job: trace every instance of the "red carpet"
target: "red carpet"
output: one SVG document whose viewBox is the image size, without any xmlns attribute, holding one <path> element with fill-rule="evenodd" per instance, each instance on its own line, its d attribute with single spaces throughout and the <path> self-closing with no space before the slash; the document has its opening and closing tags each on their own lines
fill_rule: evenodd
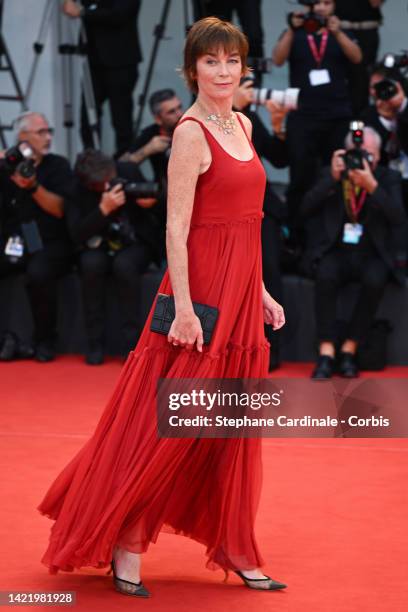
<svg viewBox="0 0 408 612">
<path fill-rule="evenodd" d="M 261 551 L 267 562 L 265 572 L 289 585 L 284 592 L 256 592 L 245 588 L 237 576 L 231 576 L 227 584 L 222 583 L 223 573 L 206 571 L 204 547 L 181 536 L 162 534 L 143 558 L 143 578 L 153 595 L 151 599 L 140 601 L 114 593 L 110 578 L 101 571 L 86 568 L 73 574 L 62 573 L 51 577 L 40 563 L 52 522 L 38 514 L 35 509 L 51 481 L 90 435 L 117 378 L 121 365 L 117 360 L 100 367 L 86 367 L 80 357 L 64 357 L 50 364 L 25 362 L 0 365 L 0 390 L 1 414 L 0 425 L 2 492 L 0 523 L 2 562 L 0 570 L 0 591 L 76 591 L 76 610 L 124 611 L 142 608 L 154 611 L 234 611 L 239 607 L 248 611 L 333 612 L 406 612 L 408 608 L 408 445 L 405 439 L 356 439 L 352 440 L 306 439 L 264 440 L 264 485 L 257 523 L 257 536 Z M 312 364 L 290 364 L 276 372 L 275 376 L 309 376 Z M 391 368 L 380 375 L 394 377 L 407 376 L 407 368 Z"/>
</svg>

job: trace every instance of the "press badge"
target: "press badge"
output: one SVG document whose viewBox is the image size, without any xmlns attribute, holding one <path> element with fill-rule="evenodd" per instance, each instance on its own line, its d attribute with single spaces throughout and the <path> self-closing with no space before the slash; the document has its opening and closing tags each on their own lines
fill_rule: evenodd
<svg viewBox="0 0 408 612">
<path fill-rule="evenodd" d="M 24 252 L 24 244 L 20 236 L 13 236 L 8 239 L 6 244 L 5 251 L 5 255 L 12 257 L 21 258 Z"/>
<path fill-rule="evenodd" d="M 331 83 L 329 71 L 326 69 L 314 69 L 309 72 L 309 78 L 311 86 L 318 86 Z"/>
<path fill-rule="evenodd" d="M 353 224 L 354 223 L 347 223 L 344 225 L 343 238 L 343 243 L 350 244 L 358 244 L 363 233 L 363 226 L 357 223 Z"/>
</svg>

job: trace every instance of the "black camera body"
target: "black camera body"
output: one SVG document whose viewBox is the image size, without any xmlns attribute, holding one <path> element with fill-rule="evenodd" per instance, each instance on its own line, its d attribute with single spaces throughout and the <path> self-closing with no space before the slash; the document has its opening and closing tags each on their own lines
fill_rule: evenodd
<svg viewBox="0 0 408 612">
<path fill-rule="evenodd" d="M 15 173 L 19 174 L 24 178 L 29 179 L 36 175 L 36 171 L 34 162 L 31 158 L 33 152 L 29 146 L 22 147 L 23 143 L 18 143 L 18 144 L 10 148 L 5 152 L 5 156 L 3 161 L 3 165 L 8 173 L 11 175 Z"/>
<path fill-rule="evenodd" d="M 402 69 L 408 67 L 408 52 L 404 52 L 400 54 L 395 54 L 389 53 L 384 56 L 382 62 L 385 68 L 396 69 Z"/>
<path fill-rule="evenodd" d="M 147 182 L 134 182 L 124 178 L 116 177 L 109 182 L 111 188 L 117 185 L 121 185 L 126 195 L 135 198 L 158 198 L 160 195 L 160 187 L 159 183 L 146 181 Z"/>
<path fill-rule="evenodd" d="M 360 121 L 352 121 L 350 125 L 350 129 L 352 136 L 352 141 L 356 148 L 348 149 L 342 157 L 345 163 L 346 169 L 345 174 L 347 174 L 349 170 L 364 169 L 364 160 L 371 164 L 373 160 L 372 155 L 362 148 L 364 137 L 364 123 Z"/>
<path fill-rule="evenodd" d="M 303 29 L 309 34 L 316 32 L 327 25 L 327 19 L 315 13 L 313 9 L 316 4 L 316 0 L 299 0 L 299 4 L 300 4 L 309 8 L 309 12 L 303 15 Z"/>
<path fill-rule="evenodd" d="M 364 169 L 364 159 L 370 164 L 372 161 L 372 155 L 363 149 L 349 149 L 343 156 L 344 161 L 346 166 L 346 171 L 360 169 Z"/>
</svg>

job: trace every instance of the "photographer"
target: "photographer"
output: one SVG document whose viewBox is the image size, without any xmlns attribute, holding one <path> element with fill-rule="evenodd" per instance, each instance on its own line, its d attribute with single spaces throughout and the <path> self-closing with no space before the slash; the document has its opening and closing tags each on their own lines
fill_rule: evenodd
<svg viewBox="0 0 408 612">
<path fill-rule="evenodd" d="M 164 228 L 165 224 L 163 203 L 158 194 L 142 192 L 146 187 L 150 189 L 137 167 L 133 164 L 117 162 L 97 150 L 89 149 L 78 155 L 75 166 L 77 181 L 75 193 L 67 208 L 68 223 L 73 240 L 77 246 L 88 342 L 86 362 L 91 365 L 103 364 L 104 354 L 105 307 L 106 280 L 109 272 L 114 275 L 122 314 L 122 332 L 123 354 L 127 354 L 136 344 L 141 327 L 138 315 L 139 310 L 141 277 L 152 261 L 159 265 L 164 253 Z M 130 184 L 125 181 L 135 181 Z"/>
<path fill-rule="evenodd" d="M 149 99 L 149 106 L 154 119 L 154 123 L 145 128 L 133 141 L 131 146 L 129 152 L 122 156 L 120 160 L 129 161 L 138 164 L 148 159 L 151 164 L 154 175 L 156 181 L 160 183 L 167 179 L 167 166 L 170 153 L 171 143 L 174 130 L 183 113 L 183 108 L 180 100 L 172 89 L 164 89 L 154 92 Z"/>
<path fill-rule="evenodd" d="M 284 122 L 289 108 L 276 102 L 271 99 L 265 100 L 264 105 L 269 112 L 273 134 L 269 132 L 256 112 L 250 110 L 250 106 L 256 98 L 253 79 L 245 79 L 234 95 L 233 102 L 234 109 L 242 112 L 251 119 L 252 127 L 252 139 L 255 150 L 261 158 L 266 160 L 275 168 L 285 168 L 288 164 L 288 160 Z M 270 183 L 268 181 L 266 189 L 263 208 L 264 216 L 262 223 L 262 254 L 263 276 L 266 288 L 282 305 L 283 297 L 283 291 L 281 273 L 281 251 L 282 245 L 281 226 L 285 216 L 284 206 L 278 195 L 274 192 Z M 273 331 L 270 326 L 265 326 L 265 332 L 268 339 L 271 344 L 269 370 L 273 370 L 280 366 L 280 332 Z"/>
<path fill-rule="evenodd" d="M 352 101 L 353 113 L 356 117 L 365 109 L 368 103 L 368 91 L 369 69 L 376 61 L 380 40 L 379 33 L 379 29 L 382 24 L 382 17 L 381 8 L 385 0 L 336 0 L 336 13 L 341 21 L 341 27 L 351 32 L 361 48 L 362 54 L 362 63 L 349 66 L 349 82 Z"/>
<path fill-rule="evenodd" d="M 393 240 L 394 230 L 406 221 L 401 196 L 401 183 L 399 174 L 392 170 L 379 166 L 381 140 L 377 132 L 369 127 L 365 127 L 362 134 L 360 129 L 348 135 L 346 142 L 347 150 L 334 151 L 330 169 L 325 170 L 321 178 L 305 197 L 300 210 L 303 219 L 309 223 L 309 241 L 304 260 L 305 268 L 314 274 L 316 280 L 315 289 L 316 320 L 319 345 L 319 357 L 312 378 L 319 379 L 330 378 L 334 372 L 336 335 L 335 328 L 337 299 L 340 287 L 346 283 L 354 281 L 359 284 L 359 296 L 346 329 L 345 338 L 341 345 L 339 357 L 339 374 L 350 378 L 359 375 L 355 356 L 360 342 L 365 338 L 372 324 L 388 279 L 403 283 L 406 253 L 397 251 Z M 357 134 L 359 139 L 363 138 L 362 149 L 357 142 Z"/>
<path fill-rule="evenodd" d="M 408 180 L 408 101 L 407 96 L 408 84 L 398 69 L 392 69 L 385 67 L 382 63 L 374 66 L 370 78 L 370 94 L 374 103 L 364 110 L 362 117 L 363 121 L 378 131 L 382 139 L 381 163 L 401 172 L 404 182 Z"/>
<path fill-rule="evenodd" d="M 82 19 L 84 25 L 87 41 L 85 50 L 88 57 L 98 116 L 100 120 L 104 101 L 109 101 L 112 123 L 116 137 L 116 150 L 118 155 L 128 150 L 131 142 L 133 113 L 133 93 L 138 77 L 138 65 L 142 58 L 139 41 L 137 25 L 138 16 L 141 4 L 140 0 L 82 0 L 81 4 L 73 0 L 64 0 L 62 10 L 65 15 L 73 19 Z M 89 147 L 93 145 L 92 133 L 89 125 L 84 98 L 82 98 L 81 119 L 81 133 L 84 147 Z"/>
<path fill-rule="evenodd" d="M 3 275 L 25 270 L 28 293 L 34 322 L 35 357 L 39 361 L 51 361 L 55 356 L 55 346 L 57 307 L 57 279 L 69 271 L 71 264 L 71 247 L 64 221 L 64 202 L 71 194 L 73 177 L 68 162 L 63 157 L 49 153 L 52 139 L 52 130 L 43 114 L 27 112 L 19 116 L 14 124 L 18 145 L 4 154 L 0 170 L 1 212 L 1 228 L 2 250 L 0 270 Z M 24 161 L 18 161 L 22 155 Z"/>
<path fill-rule="evenodd" d="M 293 241 L 297 242 L 296 225 L 297 211 L 304 193 L 314 183 L 319 161 L 328 164 L 333 150 L 342 145 L 351 115 L 351 106 L 346 76 L 349 63 L 360 63 L 362 55 L 358 45 L 341 29 L 339 19 L 334 15 L 335 5 L 334 0 L 323 0 L 316 2 L 305 0 L 302 4 L 308 5 L 311 11 L 302 13 L 292 13 L 289 17 L 289 27 L 282 35 L 273 52 L 273 61 L 279 66 L 289 60 L 290 86 L 300 88 L 299 109 L 290 113 L 287 123 L 287 140 L 290 162 L 290 183 L 287 195 L 290 227 Z"/>
</svg>

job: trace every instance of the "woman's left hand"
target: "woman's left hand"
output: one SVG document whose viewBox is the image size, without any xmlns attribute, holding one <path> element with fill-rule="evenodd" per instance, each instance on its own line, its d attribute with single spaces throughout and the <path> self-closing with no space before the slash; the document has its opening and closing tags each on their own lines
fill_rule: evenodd
<svg viewBox="0 0 408 612">
<path fill-rule="evenodd" d="M 274 330 L 280 329 L 285 323 L 285 319 L 284 310 L 282 306 L 272 298 L 268 292 L 264 288 L 263 295 L 263 302 L 264 320 L 266 324 L 271 324 Z"/>
</svg>

